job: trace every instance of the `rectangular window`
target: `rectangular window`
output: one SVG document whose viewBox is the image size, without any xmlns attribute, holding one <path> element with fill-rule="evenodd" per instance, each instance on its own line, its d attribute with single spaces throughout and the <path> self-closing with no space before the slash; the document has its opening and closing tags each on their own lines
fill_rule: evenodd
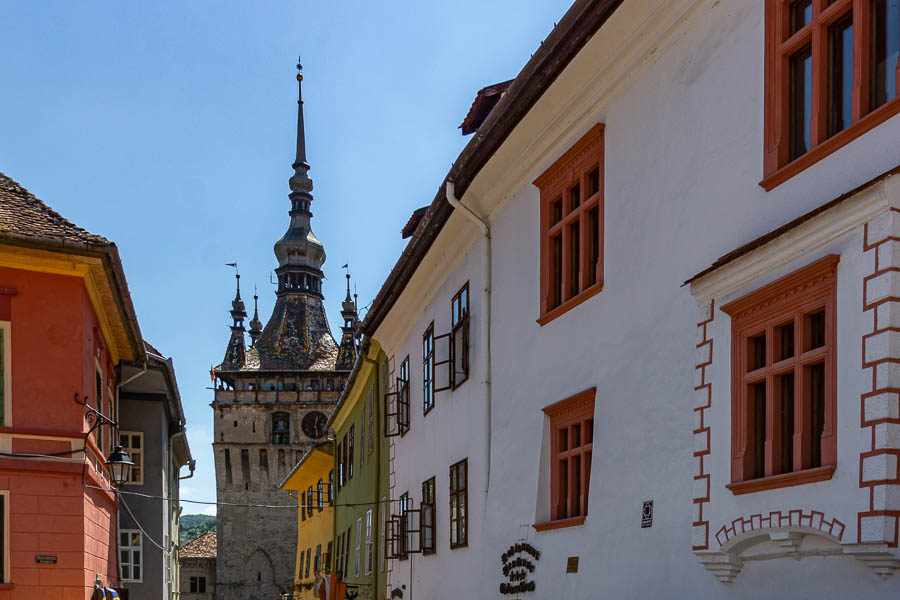
<svg viewBox="0 0 900 600">
<path fill-rule="evenodd" d="M 340 443 L 336 443 L 336 462 L 338 470 L 337 481 L 338 489 L 341 489 L 345 483 L 344 478 L 345 473 L 343 460 L 344 452 L 344 448 L 346 445 L 346 434 Z"/>
<path fill-rule="evenodd" d="M 741 493 L 830 478 L 836 463 L 835 406 L 836 268 L 839 257 L 830 255 L 721 308 L 732 317 L 733 398 L 732 403 L 732 492 Z M 797 473 L 803 473 L 799 482 Z"/>
<path fill-rule="evenodd" d="M 314 560 L 315 560 L 314 565 L 314 575 L 318 574 L 321 570 L 321 544 L 317 544 L 316 548 Z"/>
<path fill-rule="evenodd" d="M 435 553 L 436 549 L 435 538 L 436 517 L 435 486 L 435 476 L 422 483 L 421 524 L 420 523 L 421 534 L 421 545 L 422 553 L 426 555 Z"/>
<path fill-rule="evenodd" d="M 373 513 L 372 509 L 368 509 L 366 513 L 366 525 L 365 529 L 366 533 L 365 538 L 365 574 L 367 575 L 372 573 L 373 569 L 373 565 L 374 557 L 373 559 L 372 521 Z"/>
<path fill-rule="evenodd" d="M 120 542 L 119 546 L 120 556 L 120 577 L 123 581 L 142 582 L 142 568 L 143 564 L 142 555 L 142 533 L 138 530 L 120 530 Z"/>
<path fill-rule="evenodd" d="M 467 282 L 453 297 L 451 303 L 451 350 L 452 356 L 451 363 L 451 384 L 454 390 L 467 380 L 469 375 L 469 284 Z"/>
<path fill-rule="evenodd" d="M 375 389 L 374 386 L 369 390 L 368 411 L 368 417 L 367 426 L 368 432 L 367 441 L 368 439 L 367 453 L 370 454 L 374 451 L 375 415 Z"/>
<path fill-rule="evenodd" d="M 406 492 L 399 496 L 397 522 L 396 555 L 399 560 L 403 560 L 407 559 L 409 555 L 408 550 L 408 528 L 409 494 Z"/>
<path fill-rule="evenodd" d="M 327 544 L 327 550 L 325 556 L 325 561 L 324 568 L 329 571 L 331 570 L 332 561 L 333 545 L 333 541 L 329 541 Z"/>
<path fill-rule="evenodd" d="M 7 321 L 0 321 L 0 426 L 11 426 L 12 424 L 9 420 L 11 406 L 11 323 Z"/>
<path fill-rule="evenodd" d="M 309 486 L 306 492 L 306 507 L 307 517 L 312 517 L 313 513 L 314 492 L 312 486 Z"/>
<path fill-rule="evenodd" d="M 363 403 L 360 420 L 360 443 L 359 462 L 360 468 L 363 466 L 365 457 L 367 452 L 366 441 L 367 424 L 366 419 L 366 415 L 367 407 L 365 403 Z"/>
<path fill-rule="evenodd" d="M 398 382 L 399 386 L 398 393 L 398 418 L 399 428 L 401 436 L 409 430 L 410 424 L 410 404 L 409 400 L 410 392 L 410 377 L 409 356 L 407 355 L 401 363 Z"/>
<path fill-rule="evenodd" d="M 362 518 L 358 517 L 356 524 L 356 531 L 354 561 L 354 576 L 358 577 L 360 573 L 360 556 L 361 544 L 362 522 Z"/>
<path fill-rule="evenodd" d="M 379 524 L 381 527 L 381 541 L 380 545 L 381 549 L 380 556 L 380 569 L 383 573 L 385 569 L 387 547 L 386 530 L 387 530 L 386 521 L 386 515 L 387 497 L 383 495 L 379 508 Z"/>
<path fill-rule="evenodd" d="M 273 445 L 286 445 L 290 444 L 290 417 L 288 413 L 280 413 L 272 413 L 272 441 Z"/>
<path fill-rule="evenodd" d="M 428 327 L 423 335 L 423 414 L 427 414 L 434 406 L 434 325 L 433 321 Z"/>
<path fill-rule="evenodd" d="M 348 462 L 348 480 L 352 478 L 354 473 L 354 445 L 355 429 L 354 424 L 351 424 L 349 429 Z"/>
<path fill-rule="evenodd" d="M 467 546 L 468 519 L 467 502 L 467 458 L 450 466 L 449 475 L 450 482 L 449 489 L 450 519 L 450 545 L 451 549 Z"/>
<path fill-rule="evenodd" d="M 143 466 L 143 433 L 139 432 L 121 431 L 119 435 L 119 442 L 124 450 L 128 453 L 130 460 L 134 463 L 126 483 L 130 485 L 144 485 L 143 474 L 144 470 Z M 230 458 L 226 449 L 226 483 L 230 488 Z"/>
<path fill-rule="evenodd" d="M 9 491 L 0 491 L 0 583 L 8 583 L 10 580 L 9 519 Z"/>
<path fill-rule="evenodd" d="M 543 325 L 600 291 L 603 283 L 603 176 L 604 124 L 597 124 L 533 182 L 540 190 L 541 299 L 539 324 Z"/>
<path fill-rule="evenodd" d="M 310 575 L 311 563 L 311 548 L 307 548 L 306 553 L 306 559 L 305 576 L 307 579 Z"/>
<path fill-rule="evenodd" d="M 333 506 L 334 500 L 334 470 L 330 470 L 328 477 L 328 504 Z"/>
<path fill-rule="evenodd" d="M 586 390 L 543 409 L 550 422 L 550 518 L 555 528 L 563 522 L 570 525 L 577 525 L 583 522 L 588 510 L 593 435 L 595 388 Z"/>
<path fill-rule="evenodd" d="M 319 479 L 317 483 L 316 496 L 317 500 L 316 503 L 318 511 L 322 511 L 324 507 L 324 483 L 322 479 Z"/>
<path fill-rule="evenodd" d="M 899 0 L 766 0 L 765 121 L 764 174 L 763 187 L 771 189 L 900 111 L 900 102 L 893 102 L 897 95 L 897 63 L 900 22 Z"/>
<path fill-rule="evenodd" d="M 348 527 L 345 536 L 345 544 L 343 562 L 343 569 L 342 571 L 345 576 L 349 575 L 348 567 L 350 552 L 349 550 L 351 537 L 352 525 Z"/>
<path fill-rule="evenodd" d="M 206 577 L 202 576 L 191 576 L 189 579 L 189 587 L 190 593 L 206 593 Z"/>
<path fill-rule="evenodd" d="M 301 550 L 299 553 L 299 562 L 298 577 L 302 579 L 304 577 L 305 555 L 305 551 Z"/>
</svg>

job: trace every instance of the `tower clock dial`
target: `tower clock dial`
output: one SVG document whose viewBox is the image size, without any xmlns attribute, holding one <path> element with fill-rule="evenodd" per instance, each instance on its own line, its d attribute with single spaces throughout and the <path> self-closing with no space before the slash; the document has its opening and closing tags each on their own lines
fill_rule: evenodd
<svg viewBox="0 0 900 600">
<path fill-rule="evenodd" d="M 326 427 L 327 417 L 322 412 L 316 411 L 311 411 L 304 416 L 301 423 L 301 427 L 304 434 L 310 438 L 317 439 L 324 437 L 326 432 L 325 425 Z"/>
</svg>

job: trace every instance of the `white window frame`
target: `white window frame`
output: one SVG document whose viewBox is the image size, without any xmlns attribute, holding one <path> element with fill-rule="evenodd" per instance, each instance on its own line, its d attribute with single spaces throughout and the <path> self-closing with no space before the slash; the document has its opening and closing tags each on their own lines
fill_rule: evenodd
<svg viewBox="0 0 900 600">
<path fill-rule="evenodd" d="M 360 572 L 360 557 L 362 525 L 362 517 L 357 517 L 356 540 L 354 560 L 354 576 L 359 578 Z"/>
<path fill-rule="evenodd" d="M 119 529 L 119 539 L 120 543 L 119 547 L 120 579 L 127 582 L 142 583 L 145 564 L 142 550 L 143 540 L 143 535 L 141 531 L 137 529 Z M 125 578 L 123 570 L 127 565 L 130 569 L 135 565 L 134 558 L 136 552 L 139 557 L 139 563 L 137 563 L 140 570 L 140 578 Z M 138 534 L 138 546 L 121 544 L 122 536 L 127 534 L 129 542 L 133 534 Z M 128 551 L 129 561 L 121 561 L 122 551 Z M 133 570 L 129 572 L 133 576 Z"/>
<path fill-rule="evenodd" d="M 366 513 L 366 523 L 365 556 L 364 554 L 365 561 L 364 566 L 365 574 L 368 575 L 372 573 L 373 568 L 372 547 L 372 524 L 373 510 L 369 508 Z"/>
<path fill-rule="evenodd" d="M 119 431 L 119 438 L 120 444 L 123 437 L 128 436 L 128 444 L 122 444 L 123 448 L 128 454 L 131 460 L 135 464 L 129 476 L 129 481 L 125 482 L 125 485 L 144 485 L 144 458 L 145 452 L 143 432 L 131 431 Z M 133 449 L 131 436 L 137 436 L 140 440 L 140 448 L 136 450 Z M 135 466 L 140 476 L 138 479 L 131 480 L 135 472 Z M 139 453 L 135 461 L 135 452 Z"/>
<path fill-rule="evenodd" d="M 3 415 L 0 421 L 0 426 L 12 426 L 12 399 L 11 395 L 12 389 L 11 350 L 11 321 L 0 321 L 0 332 L 2 332 L 2 377 L 0 377 L 0 383 L 3 387 Z"/>
</svg>

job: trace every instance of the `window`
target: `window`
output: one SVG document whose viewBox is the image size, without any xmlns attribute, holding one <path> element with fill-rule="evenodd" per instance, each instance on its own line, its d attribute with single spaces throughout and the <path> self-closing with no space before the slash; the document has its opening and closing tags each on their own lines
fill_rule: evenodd
<svg viewBox="0 0 900 600">
<path fill-rule="evenodd" d="M 408 558 L 408 526 L 409 498 L 408 492 L 404 492 L 399 498 L 397 519 L 395 519 L 396 527 L 395 536 L 396 534 L 395 555 L 400 560 L 404 560 Z"/>
<path fill-rule="evenodd" d="M 455 389 L 468 379 L 469 373 L 469 285 L 467 281 L 451 300 L 451 323 L 452 327 L 451 334 L 451 386 Z"/>
<path fill-rule="evenodd" d="M 189 589 L 190 593 L 206 593 L 206 576 L 191 576 L 189 579 Z"/>
<path fill-rule="evenodd" d="M 371 508 L 366 513 L 366 525 L 365 532 L 366 530 L 365 543 L 365 574 L 367 575 L 372 573 L 373 567 L 372 536 L 372 520 L 373 512 Z"/>
<path fill-rule="evenodd" d="M 468 521 L 467 504 L 467 458 L 451 466 L 449 475 L 450 481 L 449 491 L 450 511 L 450 549 L 466 546 L 467 542 Z"/>
<path fill-rule="evenodd" d="M 321 570 L 321 544 L 318 544 L 316 547 L 314 567 L 314 575 L 318 574 Z"/>
<path fill-rule="evenodd" d="M 11 365 L 11 323 L 7 321 L 0 321 L 0 426 L 11 426 L 12 424 L 9 420 L 11 408 L 11 373 L 10 369 Z"/>
<path fill-rule="evenodd" d="M 272 413 L 272 443 L 275 445 L 286 445 L 290 444 L 290 418 L 288 413 Z"/>
<path fill-rule="evenodd" d="M 306 553 L 306 558 L 305 577 L 309 577 L 310 575 L 311 561 L 311 548 L 307 548 Z"/>
<path fill-rule="evenodd" d="M 387 391 L 384 396 L 384 433 L 386 437 L 403 436 L 409 429 L 409 356 L 406 357 L 401 364 L 398 377 L 395 382 L 394 392 Z"/>
<path fill-rule="evenodd" d="M 603 154 L 604 124 L 597 124 L 577 142 L 533 183 L 540 189 L 541 257 L 540 271 L 541 315 L 538 321 L 542 326 L 600 291 L 603 283 Z"/>
<path fill-rule="evenodd" d="M 894 102 L 897 96 L 898 42 L 900 38 L 900 3 L 896 0 L 766 0 L 766 126 L 763 187 L 771 189 L 900 111 L 900 102 Z"/>
<path fill-rule="evenodd" d="M 721 308 L 732 317 L 732 483 L 728 486 L 735 494 L 830 478 L 836 463 L 835 401 L 836 269 L 839 256 L 830 255 Z"/>
<path fill-rule="evenodd" d="M 142 582 L 142 533 L 138 530 L 120 530 L 120 542 L 119 546 L 120 556 L 120 578 L 124 581 Z"/>
<path fill-rule="evenodd" d="M 375 410 L 375 391 L 374 386 L 369 390 L 368 411 L 368 419 L 367 423 L 368 435 L 367 437 L 368 445 L 366 450 L 368 454 L 372 453 L 374 449 L 375 416 L 374 414 Z"/>
<path fill-rule="evenodd" d="M 317 508 L 320 513 L 323 509 L 324 503 L 324 483 L 322 479 L 319 479 L 317 483 L 317 490 L 316 494 L 317 498 Z"/>
<path fill-rule="evenodd" d="M 224 458 L 226 478 L 226 489 L 233 489 L 233 479 L 231 463 L 230 454 L 230 450 L 225 448 L 224 453 Z M 136 466 L 138 461 L 134 461 Z M 130 451 L 129 449 L 129 455 L 132 456 Z M 134 470 L 132 469 L 132 475 Z"/>
<path fill-rule="evenodd" d="M 354 424 L 351 424 L 349 430 L 349 436 L 348 455 L 347 460 L 348 464 L 347 468 L 348 474 L 348 480 L 353 477 L 354 469 L 354 445 L 355 429 Z"/>
<path fill-rule="evenodd" d="M 249 449 L 241 449 L 241 461 L 242 477 L 244 485 L 244 490 L 249 490 L 250 485 L 251 481 L 250 469 L 249 456 Z"/>
<path fill-rule="evenodd" d="M 351 537 L 352 525 L 348 527 L 345 536 L 344 552 L 343 563 L 343 567 L 342 572 L 344 576 L 348 575 L 348 565 L 350 552 L 349 551 L 350 541 Z"/>
<path fill-rule="evenodd" d="M 379 524 L 381 527 L 381 540 L 380 547 L 381 545 L 380 562 L 380 569 L 383 573 L 385 569 L 387 547 L 386 530 L 387 530 L 386 521 L 386 515 L 387 497 L 383 496 L 380 504 L 379 511 L 380 516 L 379 520 Z"/>
<path fill-rule="evenodd" d="M 5 583 L 10 581 L 9 538 L 9 491 L 0 491 L 0 583 Z"/>
<path fill-rule="evenodd" d="M 310 484 L 306 492 L 306 511 L 308 517 L 312 517 L 313 513 L 313 489 Z"/>
<path fill-rule="evenodd" d="M 338 470 L 338 489 L 342 488 L 345 482 L 345 470 L 344 459 L 347 439 L 345 434 L 342 439 L 341 443 L 336 444 L 336 462 Z"/>
<path fill-rule="evenodd" d="M 427 414 L 434 406 L 434 326 L 433 321 L 428 327 L 423 335 L 423 414 Z"/>
<path fill-rule="evenodd" d="M 435 478 L 433 477 L 422 483 L 421 524 L 421 545 L 423 554 L 432 554 L 436 551 L 435 538 Z"/>
<path fill-rule="evenodd" d="M 361 544 L 362 522 L 362 518 L 358 517 L 356 525 L 356 540 L 354 558 L 354 576 L 358 577 L 360 573 L 360 552 Z"/>
<path fill-rule="evenodd" d="M 366 455 L 366 428 L 367 430 L 366 415 L 367 407 L 365 403 L 363 403 L 360 419 L 360 441 L 359 464 L 361 469 L 364 463 L 364 458 Z"/>
<path fill-rule="evenodd" d="M 334 500 L 334 470 L 330 470 L 328 477 L 328 504 L 333 506 Z"/>
<path fill-rule="evenodd" d="M 592 456 L 595 388 L 591 388 L 543 409 L 550 422 L 550 518 L 553 527 L 582 524 L 587 514 Z M 540 531 L 546 523 L 535 527 Z"/>
<path fill-rule="evenodd" d="M 302 579 L 304 576 L 305 554 L 305 551 L 301 550 L 299 554 L 299 562 L 298 577 Z"/>
<path fill-rule="evenodd" d="M 325 556 L 325 564 L 324 566 L 325 570 L 329 571 L 331 570 L 333 547 L 333 541 L 328 541 L 327 546 L 327 550 Z"/>
<path fill-rule="evenodd" d="M 131 470 L 126 484 L 131 485 L 143 485 L 143 434 L 139 432 L 122 431 L 119 435 L 119 442 L 124 450 L 128 453 L 130 459 L 134 464 Z M 226 479 L 230 480 L 230 457 L 226 449 Z M 230 488 L 230 481 L 228 484 Z"/>
</svg>

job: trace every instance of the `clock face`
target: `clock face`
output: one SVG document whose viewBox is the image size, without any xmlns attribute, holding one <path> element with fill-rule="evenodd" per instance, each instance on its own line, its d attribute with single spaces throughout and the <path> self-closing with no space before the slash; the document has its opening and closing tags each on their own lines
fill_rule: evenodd
<svg viewBox="0 0 900 600">
<path fill-rule="evenodd" d="M 316 439 L 324 437 L 326 432 L 325 426 L 328 418 L 322 413 L 317 411 L 311 411 L 304 416 L 301 423 L 301 427 L 305 435 L 311 438 Z"/>
</svg>

